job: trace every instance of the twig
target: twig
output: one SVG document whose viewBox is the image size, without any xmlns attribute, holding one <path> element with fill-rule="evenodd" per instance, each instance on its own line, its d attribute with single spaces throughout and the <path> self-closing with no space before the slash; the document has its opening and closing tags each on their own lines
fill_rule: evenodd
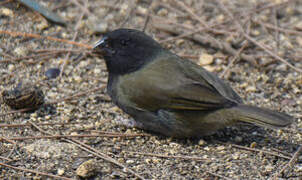
<svg viewBox="0 0 302 180">
<path fill-rule="evenodd" d="M 50 102 L 45 105 L 53 104 L 56 104 L 60 102 L 66 101 L 74 98 L 77 97 L 83 96 L 93 92 L 100 91 L 106 88 L 106 85 L 102 85 L 102 86 L 95 88 L 93 88 L 93 89 L 82 92 L 69 96 L 56 100 Z"/>
<path fill-rule="evenodd" d="M 237 52 L 235 56 L 233 57 L 231 61 L 223 72 L 220 77 L 223 78 L 224 78 L 224 77 L 228 72 L 238 58 L 242 52 L 246 47 L 248 45 L 248 41 L 245 41 L 243 45 Z"/>
<path fill-rule="evenodd" d="M 291 157 L 275 153 L 269 151 L 263 150 L 252 148 L 247 147 L 234 144 L 226 144 L 228 145 L 232 145 L 230 146 L 242 149 L 249 151 L 258 152 L 265 154 L 266 154 L 278 157 L 286 159 L 289 159 L 287 160 L 291 159 Z"/>
<path fill-rule="evenodd" d="M 146 14 L 145 17 L 144 25 L 142 30 L 144 33 L 150 20 L 151 12 L 153 11 L 153 7 L 157 5 L 157 1 L 155 0 L 156 1 L 151 0 L 151 2 L 150 6 L 149 6 Z"/>
<path fill-rule="evenodd" d="M 11 159 L 6 157 L 0 156 L 0 160 L 1 159 L 8 161 L 14 161 Z"/>
<path fill-rule="evenodd" d="M 31 50 L 31 52 L 39 53 L 50 52 L 58 52 L 62 53 L 60 52 L 64 53 L 69 52 L 84 53 L 82 52 L 87 53 L 91 52 L 90 51 L 86 51 L 82 49 L 38 49 L 36 50 Z"/>
<path fill-rule="evenodd" d="M 13 169 L 21 171 L 28 172 L 41 175 L 44 176 L 45 176 L 57 179 L 68 180 L 72 180 L 71 178 L 67 178 L 65 177 L 54 175 L 46 173 L 33 170 L 29 169 L 22 168 L 13 166 L 3 163 L 0 162 L 0 166 L 2 166 Z"/>
<path fill-rule="evenodd" d="M 36 55 L 27 56 L 15 58 L 9 59 L 4 59 L 0 61 L 0 63 L 7 63 L 11 62 L 12 63 L 16 63 L 22 60 L 27 59 L 41 58 L 42 57 L 53 55 L 61 53 L 63 53 L 63 51 L 58 51 L 54 52 L 51 52 L 43 53 Z"/>
<path fill-rule="evenodd" d="M 3 127 L 8 128 L 23 127 L 30 126 L 32 125 L 27 123 L 25 124 L 0 124 L 0 128 L 5 128 Z M 67 125 L 78 124 L 74 122 L 72 123 L 73 122 L 69 122 L 67 123 L 39 123 L 36 125 L 43 126 L 47 126 L 62 125 L 60 126 L 65 125 L 63 126 Z"/>
<path fill-rule="evenodd" d="M 88 130 L 89 132 L 96 133 L 104 134 L 111 135 L 118 135 L 116 136 L 126 134 L 127 136 L 127 133 L 112 132 L 103 131 L 95 130 Z M 146 133 L 132 134 L 128 133 L 129 135 L 142 136 L 151 136 L 151 135 Z"/>
<path fill-rule="evenodd" d="M 128 11 L 127 15 L 123 21 L 119 26 L 121 28 L 125 27 L 124 26 L 129 20 L 133 15 L 134 11 L 135 13 L 136 8 L 137 0 L 132 0 L 130 3 L 129 11 Z"/>
<path fill-rule="evenodd" d="M 0 136 L 0 142 L 5 141 L 15 145 L 17 143 L 12 140 L 6 138 L 2 136 Z"/>
<path fill-rule="evenodd" d="M 264 26 L 270 29 L 272 29 L 276 31 L 282 32 L 286 34 L 298 35 L 302 36 L 302 32 L 290 29 L 289 29 L 278 27 L 268 23 L 265 23 L 259 20 L 252 20 L 252 22 L 263 25 Z"/>
<path fill-rule="evenodd" d="M 144 178 L 135 172 L 124 165 L 120 163 L 114 159 L 110 157 L 105 154 L 100 152 L 93 148 L 79 141 L 72 139 L 64 138 L 64 140 L 75 145 L 84 150 L 91 153 L 100 158 L 107 161 L 117 165 L 135 176 L 140 179 L 144 179 Z M 33 126 L 41 132 L 48 135 L 52 135 L 51 134 L 38 127 L 38 126 L 33 123 L 34 122 L 29 121 Z"/>
<path fill-rule="evenodd" d="M 121 134 L 105 134 L 95 135 L 91 134 L 77 135 L 58 135 L 40 136 L 35 136 L 19 137 L 15 137 L 7 138 L 10 140 L 20 141 L 24 140 L 41 139 L 53 139 L 70 138 L 81 138 L 98 137 L 126 137 L 137 137 L 144 136 L 144 134 L 125 134 L 119 133 Z"/>
<path fill-rule="evenodd" d="M 166 155 L 162 154 L 148 153 L 140 152 L 128 151 L 124 151 L 124 152 L 137 154 L 147 156 L 159 157 L 164 158 L 169 158 L 173 159 L 171 158 L 182 159 L 189 160 L 204 161 L 210 161 L 210 160 L 198 157 L 190 156 L 186 156 Z"/>
<path fill-rule="evenodd" d="M 202 36 L 198 34 L 195 34 L 192 32 L 188 33 L 187 33 L 185 37 L 204 45 L 209 45 L 214 48 L 219 49 L 234 56 L 235 56 L 237 52 L 230 44 L 226 42 L 222 42 L 218 43 L 212 39 L 210 39 L 207 37 Z M 169 32 L 173 34 L 178 34 L 176 35 L 183 34 L 181 30 L 178 30 L 176 29 L 172 26 L 161 24 L 159 24 L 153 23 L 153 26 L 158 29 Z M 246 61 L 249 62 L 254 65 L 257 66 L 256 60 L 253 58 L 255 57 L 242 53 L 240 54 L 240 58 L 241 58 Z M 160 43 L 165 42 L 167 41 L 160 41 Z M 187 35 L 191 35 L 193 36 L 187 37 Z"/>
<path fill-rule="evenodd" d="M 205 22 L 196 14 L 194 12 L 191 8 L 184 3 L 184 1 L 174 0 L 173 1 L 180 6 L 186 11 L 189 13 L 192 18 L 197 20 L 197 21 L 205 27 L 207 28 L 207 31 L 209 31 L 213 33 L 220 34 L 228 34 L 230 33 L 223 30 L 217 30 L 212 28 Z"/>
<path fill-rule="evenodd" d="M 89 10 L 87 6 L 84 6 L 81 4 L 76 0 L 71 0 L 71 4 L 72 3 L 79 7 L 82 11 L 83 13 L 84 11 L 86 15 L 89 16 L 93 16 L 93 15 Z"/>
<path fill-rule="evenodd" d="M 222 179 L 231 180 L 233 180 L 229 178 L 218 174 L 216 173 L 211 172 L 206 170 L 205 172 L 213 176 L 221 178 Z"/>
<path fill-rule="evenodd" d="M 302 69 L 300 69 L 294 66 L 270 50 L 269 49 L 266 45 L 263 44 L 258 42 L 247 34 L 246 33 L 243 28 L 239 22 L 232 14 L 224 5 L 221 1 L 218 0 L 215 2 L 219 3 L 220 6 L 231 19 L 233 19 L 236 24 L 241 32 L 242 35 L 249 41 L 256 45 L 262 49 L 270 55 L 280 61 L 284 63 L 285 64 L 298 72 L 302 73 Z"/>
<path fill-rule="evenodd" d="M 1 1 L 0 6 L 1 6 L 8 3 L 12 1 L 13 0 L 6 0 L 2 2 Z"/>
<path fill-rule="evenodd" d="M 76 140 L 71 140 L 67 139 L 66 138 L 67 142 L 69 142 L 90 153 L 104 160 L 112 163 L 117 165 L 118 166 L 123 168 L 124 170 L 129 172 L 138 178 L 143 180 L 146 178 L 144 178 L 135 172 L 124 165 L 120 163 L 114 159 L 99 151 L 81 142 Z"/>
<path fill-rule="evenodd" d="M 29 33 L 19 32 L 10 31 L 0 30 L 0 34 L 5 34 L 16 37 L 16 36 L 20 36 L 28 38 L 43 39 L 45 39 L 53 41 L 61 42 L 74 45 L 81 47 L 88 48 L 88 49 L 92 49 L 93 47 L 89 45 L 72 41 L 64 39 L 57 38 L 49 36 L 43 36 L 36 34 Z"/>
<path fill-rule="evenodd" d="M 296 152 L 294 154 L 288 163 L 289 164 L 287 164 L 277 173 L 276 174 L 273 179 L 277 180 L 278 179 L 278 175 L 279 177 L 285 170 L 289 168 L 290 169 L 291 169 L 293 165 L 294 165 L 297 160 L 299 156 L 302 152 L 302 146 L 300 146 Z"/>
</svg>

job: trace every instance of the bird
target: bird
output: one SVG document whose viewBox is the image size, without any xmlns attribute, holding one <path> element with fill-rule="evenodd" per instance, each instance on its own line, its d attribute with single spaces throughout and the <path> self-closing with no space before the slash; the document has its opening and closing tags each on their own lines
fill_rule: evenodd
<svg viewBox="0 0 302 180">
<path fill-rule="evenodd" d="M 275 129 L 281 128 L 290 125 L 293 121 L 293 117 L 284 113 L 249 105 L 244 104 L 242 98 L 225 82 L 216 75 L 191 61 L 180 57 L 164 48 L 156 41 L 151 37 L 141 31 L 133 29 L 125 29 L 121 28 L 106 33 L 101 40 L 96 43 L 92 51 L 98 57 L 104 59 L 108 72 L 107 92 L 114 103 L 134 120 L 133 123 L 135 127 L 167 136 L 179 138 L 201 137 L 214 134 L 217 130 L 242 122 L 250 123 L 260 126 Z"/>
</svg>

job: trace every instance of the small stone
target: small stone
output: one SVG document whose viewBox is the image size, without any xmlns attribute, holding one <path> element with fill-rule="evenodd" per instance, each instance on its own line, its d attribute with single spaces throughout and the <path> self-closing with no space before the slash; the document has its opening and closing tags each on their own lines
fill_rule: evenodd
<svg viewBox="0 0 302 180">
<path fill-rule="evenodd" d="M 127 14 L 127 10 L 129 6 L 126 2 L 125 4 L 122 4 L 120 8 L 120 12 L 122 15 L 126 15 Z"/>
<path fill-rule="evenodd" d="M 94 74 L 98 74 L 97 75 L 101 73 L 101 69 L 99 68 L 95 68 L 94 70 Z"/>
<path fill-rule="evenodd" d="M 207 143 L 202 139 L 200 139 L 198 143 L 200 146 L 205 145 Z"/>
<path fill-rule="evenodd" d="M 41 23 L 37 24 L 36 27 L 39 31 L 41 31 L 49 27 L 49 25 L 46 20 L 42 20 L 44 21 L 41 21 Z"/>
<path fill-rule="evenodd" d="M 256 30 L 252 30 L 251 33 L 253 36 L 259 36 L 260 35 L 260 31 Z"/>
<path fill-rule="evenodd" d="M 241 86 L 238 87 L 242 88 L 246 88 L 248 85 L 248 83 L 246 82 L 243 83 L 239 85 Z"/>
<path fill-rule="evenodd" d="M 11 73 L 15 68 L 15 65 L 11 64 L 8 65 L 8 69 Z"/>
<path fill-rule="evenodd" d="M 13 17 L 14 17 L 14 15 L 13 11 L 7 8 L 1 8 L 0 11 L 0 15 L 4 16 Z"/>
<path fill-rule="evenodd" d="M 256 90 L 255 86 L 250 86 L 246 88 L 246 91 L 249 92 L 256 92 L 257 88 Z"/>
<path fill-rule="evenodd" d="M 236 152 L 236 153 L 232 155 L 232 158 L 236 160 L 240 158 L 240 154 Z"/>
<path fill-rule="evenodd" d="M 209 65 L 206 65 L 202 67 L 204 68 L 208 71 L 213 72 L 217 69 L 215 68 L 217 67 Z"/>
<path fill-rule="evenodd" d="M 132 160 L 126 160 L 126 163 L 128 164 L 132 164 L 136 161 Z"/>
<path fill-rule="evenodd" d="M 295 25 L 295 29 L 298 30 L 302 31 L 302 21 L 300 21 Z"/>
<path fill-rule="evenodd" d="M 77 168 L 76 172 L 77 176 L 79 176 L 83 178 L 86 178 L 94 176 L 96 173 L 96 167 L 97 161 L 93 159 L 89 160 L 83 163 Z"/>
<path fill-rule="evenodd" d="M 225 20 L 225 16 L 222 14 L 221 14 L 217 16 L 216 17 L 217 22 L 223 22 Z"/>
<path fill-rule="evenodd" d="M 239 136 L 236 136 L 234 140 L 235 140 L 235 142 L 239 143 L 243 141 L 243 138 Z"/>
<path fill-rule="evenodd" d="M 221 151 L 225 149 L 225 147 L 223 146 L 218 146 L 216 149 L 219 151 Z"/>
<path fill-rule="evenodd" d="M 274 167 L 270 165 L 267 165 L 265 168 L 265 172 L 268 173 L 273 171 Z"/>
<path fill-rule="evenodd" d="M 148 9 L 147 11 L 147 9 L 140 6 L 138 6 L 137 9 L 138 13 L 140 13 L 144 15 L 147 14 Z"/>
<path fill-rule="evenodd" d="M 198 64 L 202 66 L 207 65 L 209 65 L 213 63 L 214 59 L 214 57 L 213 56 L 209 54 L 203 53 L 204 54 L 200 55 L 199 59 L 199 63 Z"/>
<path fill-rule="evenodd" d="M 105 22 L 102 22 L 98 23 L 94 26 L 93 31 L 97 33 L 106 33 L 108 30 L 108 23 L 104 21 Z"/>
<path fill-rule="evenodd" d="M 48 69 L 45 73 L 45 76 L 50 79 L 56 78 L 56 77 L 60 75 L 60 69 L 58 68 L 52 68 Z"/>
<path fill-rule="evenodd" d="M 167 16 L 168 12 L 168 10 L 163 8 L 159 10 L 157 14 L 160 16 Z"/>
<path fill-rule="evenodd" d="M 60 169 L 57 170 L 57 174 L 60 176 L 62 176 L 65 172 L 65 170 L 60 168 Z"/>
<path fill-rule="evenodd" d="M 298 36 L 297 37 L 296 39 L 298 43 L 302 48 L 302 37 Z"/>
<path fill-rule="evenodd" d="M 145 162 L 148 164 L 151 164 L 152 160 L 147 158 L 146 160 L 145 158 Z"/>
<path fill-rule="evenodd" d="M 181 46 L 185 41 L 183 39 L 179 39 L 178 40 L 177 39 L 175 43 L 177 46 Z"/>
<path fill-rule="evenodd" d="M 83 61 L 81 61 L 78 66 L 79 68 L 83 68 L 89 65 L 89 61 L 87 60 Z"/>
<path fill-rule="evenodd" d="M 74 81 L 78 83 L 81 83 L 82 82 L 82 78 L 79 76 L 74 76 Z"/>
<path fill-rule="evenodd" d="M 14 53 L 19 56 L 25 56 L 27 54 L 28 50 L 24 47 L 18 47 L 14 49 Z"/>
<path fill-rule="evenodd" d="M 257 144 L 256 142 L 252 142 L 250 145 L 251 148 L 255 148 Z"/>
</svg>

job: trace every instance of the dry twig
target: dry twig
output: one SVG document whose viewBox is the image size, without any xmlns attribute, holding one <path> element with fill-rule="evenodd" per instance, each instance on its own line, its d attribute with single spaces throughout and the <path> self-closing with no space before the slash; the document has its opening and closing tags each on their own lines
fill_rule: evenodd
<svg viewBox="0 0 302 180">
<path fill-rule="evenodd" d="M 42 172 L 29 169 L 23 168 L 18 167 L 10 165 L 3 163 L 0 162 L 0 166 L 2 166 L 13 169 L 25 172 L 28 172 L 44 176 L 53 178 L 57 179 L 68 180 L 73 180 L 70 178 L 68 178 L 61 176 L 54 175 Z"/>
<path fill-rule="evenodd" d="M 249 41 L 256 45 L 262 49 L 270 55 L 278 60 L 282 62 L 291 68 L 297 71 L 298 72 L 302 73 L 302 69 L 300 69 L 291 64 L 284 59 L 279 56 L 273 52 L 265 45 L 259 42 L 258 42 L 253 38 L 248 35 L 245 31 L 242 26 L 236 18 L 234 18 L 233 14 L 226 8 L 222 2 L 218 0 L 217 2 L 218 2 L 220 6 L 230 18 L 234 20 L 234 21 L 238 27 L 242 35 Z"/>
<path fill-rule="evenodd" d="M 124 151 L 124 152 L 136 154 L 147 156 L 159 157 L 163 158 L 167 158 L 174 159 L 172 158 L 179 159 L 191 160 L 202 161 L 210 161 L 209 159 L 199 158 L 201 157 L 188 156 L 172 155 L 157 154 L 153 153 L 138 152 L 130 151 Z"/>
<path fill-rule="evenodd" d="M 88 49 L 92 49 L 93 47 L 89 45 L 72 41 L 64 39 L 57 38 L 49 36 L 43 36 L 36 34 L 29 33 L 19 32 L 10 31 L 0 30 L 0 34 L 5 34 L 16 37 L 19 36 L 21 36 L 27 38 L 28 38 L 45 39 L 53 41 L 61 42 L 74 45 L 81 47 L 88 48 Z"/>
<path fill-rule="evenodd" d="M 195 34 L 192 32 L 188 32 L 190 33 L 186 33 L 185 37 L 204 45 L 209 45 L 214 48 L 219 49 L 228 53 L 234 56 L 236 56 L 237 51 L 228 43 L 226 42 L 218 42 L 213 39 L 209 39 L 208 37 L 199 35 L 200 34 Z M 169 25 L 159 24 L 153 23 L 153 26 L 158 29 L 169 32 L 173 34 L 176 34 L 179 35 L 184 33 L 181 30 L 175 29 L 175 27 Z M 257 66 L 256 60 L 253 58 L 255 57 L 242 53 L 240 54 L 240 58 L 247 61 L 256 66 Z M 160 43 L 165 42 L 167 41 L 160 41 Z M 197 32 L 198 30 L 194 31 Z M 189 35 L 190 37 L 187 36 Z"/>
<path fill-rule="evenodd" d="M 42 139 L 53 139 L 70 138 L 81 138 L 98 137 L 113 137 L 111 138 L 120 137 L 125 137 L 123 138 L 130 137 L 134 137 L 145 136 L 142 134 L 133 134 L 127 133 L 125 134 L 122 133 L 118 134 L 102 134 L 96 135 L 91 134 L 75 135 L 58 135 L 40 136 L 34 136 L 20 137 L 16 137 L 6 138 L 10 140 L 21 141 L 25 140 Z"/>
<path fill-rule="evenodd" d="M 280 175 L 287 169 L 291 169 L 293 165 L 294 165 L 297 160 L 299 156 L 302 152 L 302 146 L 300 146 L 296 152 L 294 154 L 288 163 L 288 164 L 285 165 L 279 172 L 275 174 L 274 179 L 277 180 Z"/>
<path fill-rule="evenodd" d="M 122 168 L 130 173 L 140 179 L 144 179 L 144 178 L 135 172 L 124 165 L 120 163 L 116 160 L 97 150 L 79 141 L 72 139 L 64 138 L 65 141 L 71 143 L 84 150 L 91 153 L 100 158 L 104 160 L 112 163 L 118 165 L 116 166 L 122 167 Z M 48 135 L 53 136 L 55 136 L 45 131 L 33 123 L 34 122 L 29 121 L 33 126 L 41 132 Z"/>
<path fill-rule="evenodd" d="M 278 157 L 286 159 L 288 159 L 288 160 L 292 158 L 290 157 L 276 153 L 268 151 L 258 149 L 252 148 L 247 147 L 234 144 L 227 144 L 230 145 L 233 147 L 234 147 L 242 149 L 249 151 L 258 152 L 265 154 L 266 154 Z"/>
</svg>

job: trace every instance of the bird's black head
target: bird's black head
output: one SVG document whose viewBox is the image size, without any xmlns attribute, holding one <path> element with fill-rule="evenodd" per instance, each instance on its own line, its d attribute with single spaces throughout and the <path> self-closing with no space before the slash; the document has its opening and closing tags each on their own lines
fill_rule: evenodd
<svg viewBox="0 0 302 180">
<path fill-rule="evenodd" d="M 136 71 L 137 70 L 149 62 L 153 60 L 156 55 L 162 50 L 161 46 L 157 42 L 147 35 L 141 31 L 136 30 L 132 29 L 118 29 L 108 33 L 98 42 L 96 44 L 94 48 L 94 53 L 104 56 L 109 73 L 120 75 Z"/>
</svg>

